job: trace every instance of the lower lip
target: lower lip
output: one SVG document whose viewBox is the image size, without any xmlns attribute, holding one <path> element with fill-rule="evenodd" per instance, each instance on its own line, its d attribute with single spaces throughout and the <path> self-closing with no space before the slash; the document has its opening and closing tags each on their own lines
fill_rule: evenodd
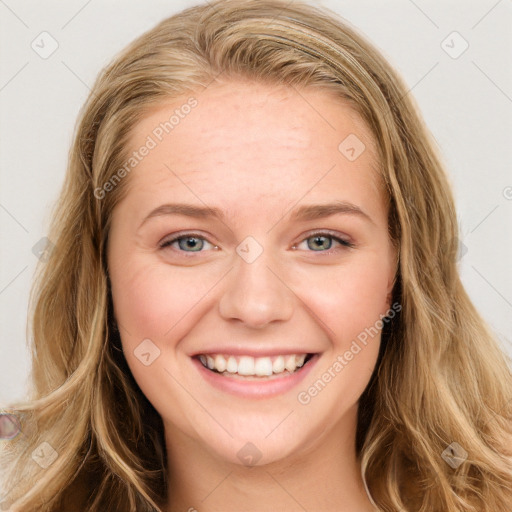
<svg viewBox="0 0 512 512">
<path fill-rule="evenodd" d="M 305 365 L 293 373 L 282 377 L 275 377 L 271 379 L 251 380 L 243 380 L 239 378 L 231 377 L 223 375 L 205 368 L 201 362 L 196 358 L 191 359 L 204 379 L 214 387 L 224 392 L 246 398 L 267 398 L 285 393 L 295 387 L 306 377 L 318 360 L 319 355 L 315 354 Z"/>
</svg>

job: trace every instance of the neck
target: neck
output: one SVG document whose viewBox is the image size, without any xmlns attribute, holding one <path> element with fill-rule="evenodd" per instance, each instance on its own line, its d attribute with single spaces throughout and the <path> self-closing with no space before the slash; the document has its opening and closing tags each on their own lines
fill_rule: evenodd
<svg viewBox="0 0 512 512">
<path fill-rule="evenodd" d="M 258 512 L 270 510 L 279 510 L 283 512 L 302 512 L 306 510 L 315 510 L 343 512 L 375 512 L 364 487 L 360 471 L 360 462 L 355 455 L 355 421 L 353 429 L 347 429 L 346 417 L 344 423 L 308 447 L 299 450 L 291 457 L 264 465 L 251 467 L 227 462 L 201 447 L 196 440 L 191 439 L 175 429 L 171 431 L 166 428 L 166 437 L 169 466 L 169 495 L 167 512 Z"/>
</svg>

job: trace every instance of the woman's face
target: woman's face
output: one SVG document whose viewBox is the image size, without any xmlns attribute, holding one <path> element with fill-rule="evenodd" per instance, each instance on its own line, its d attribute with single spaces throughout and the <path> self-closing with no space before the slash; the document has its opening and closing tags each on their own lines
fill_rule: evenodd
<svg viewBox="0 0 512 512">
<path fill-rule="evenodd" d="M 170 450 L 177 450 L 172 441 L 220 459 L 239 464 L 262 464 L 307 452 L 329 438 L 353 445 L 358 401 L 368 382 L 377 361 L 383 316 L 388 312 L 396 258 L 387 230 L 387 203 L 376 173 L 376 150 L 370 133 L 357 115 L 336 97 L 317 89 L 300 90 L 245 82 L 228 82 L 212 85 L 192 100 L 187 96 L 154 110 L 133 129 L 129 150 L 132 156 L 127 195 L 115 208 L 109 238 L 108 259 L 115 312 L 125 356 L 138 385 L 162 417 Z"/>
</svg>

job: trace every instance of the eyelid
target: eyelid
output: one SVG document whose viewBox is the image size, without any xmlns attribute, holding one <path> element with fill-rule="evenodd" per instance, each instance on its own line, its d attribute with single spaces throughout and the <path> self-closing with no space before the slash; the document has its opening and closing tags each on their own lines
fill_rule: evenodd
<svg viewBox="0 0 512 512">
<path fill-rule="evenodd" d="M 351 239 L 337 232 L 326 229 L 321 229 L 317 230 L 312 230 L 302 235 L 300 240 L 291 247 L 296 251 L 296 246 L 300 243 L 305 242 L 306 240 L 315 236 L 322 236 L 331 238 L 340 244 L 341 248 L 330 249 L 323 251 L 305 251 L 309 252 L 327 255 L 337 252 L 341 249 L 351 249 L 355 247 L 355 245 Z M 214 246 L 214 249 L 218 249 L 217 245 L 209 241 L 207 237 L 197 232 L 185 232 L 176 233 L 159 243 L 159 248 L 163 250 L 170 248 L 171 244 L 183 238 L 197 238 L 205 241 Z M 176 250 L 176 252 L 184 254 L 187 256 L 204 252 L 206 251 L 188 251 Z"/>
<path fill-rule="evenodd" d="M 190 232 L 184 231 L 186 232 L 179 232 L 169 236 L 165 238 L 158 244 L 161 249 L 164 249 L 168 247 L 173 243 L 181 239 L 186 238 L 196 238 L 201 239 L 209 243 L 215 247 L 218 246 L 212 242 L 210 242 L 206 236 L 197 232 Z M 177 251 L 185 253 L 188 251 Z M 198 252 L 203 252 L 202 250 Z"/>
<path fill-rule="evenodd" d="M 307 252 L 316 253 L 324 255 L 329 255 L 337 252 L 341 249 L 350 249 L 355 248 L 355 243 L 347 236 L 337 232 L 331 230 L 325 229 L 324 230 L 320 229 L 321 230 L 313 230 L 309 232 L 302 236 L 300 241 L 292 245 L 295 249 L 297 245 L 304 242 L 308 239 L 317 236 L 321 236 L 331 238 L 336 241 L 341 245 L 341 248 L 333 248 L 323 251 L 305 251 Z"/>
<path fill-rule="evenodd" d="M 353 244 L 352 238 L 339 232 L 327 229 L 318 229 L 314 230 L 311 230 L 300 236 L 302 237 L 300 241 L 304 241 L 305 239 L 310 238 L 314 236 L 323 236 L 321 235 L 327 236 L 341 240 L 348 244 Z"/>
</svg>

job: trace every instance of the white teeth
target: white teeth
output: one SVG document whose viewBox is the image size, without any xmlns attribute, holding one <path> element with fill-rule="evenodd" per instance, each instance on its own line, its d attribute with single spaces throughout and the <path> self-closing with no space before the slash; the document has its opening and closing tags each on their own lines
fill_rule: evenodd
<svg viewBox="0 0 512 512">
<path fill-rule="evenodd" d="M 272 375 L 273 371 L 273 367 L 271 359 L 268 357 L 263 358 L 258 358 L 255 360 L 254 371 L 257 376 L 268 376 Z"/>
<path fill-rule="evenodd" d="M 257 376 L 262 377 L 286 372 L 292 373 L 304 365 L 307 354 L 300 354 L 282 355 L 270 357 L 262 357 L 254 358 L 250 356 L 227 356 L 220 354 L 213 354 L 211 355 L 200 355 L 199 358 L 203 366 L 221 373 L 227 372 L 232 374 L 236 373 L 243 376 Z"/>
<path fill-rule="evenodd" d="M 274 360 L 273 365 L 273 373 L 281 373 L 284 371 L 285 367 L 284 357 L 283 356 L 279 356 Z"/>
<path fill-rule="evenodd" d="M 238 365 L 238 372 L 236 372 L 240 375 L 254 375 L 254 358 L 247 356 L 241 356 Z"/>
<path fill-rule="evenodd" d="M 215 358 L 214 363 L 215 361 L 215 369 L 216 369 L 220 372 L 222 372 L 226 370 L 227 364 L 226 359 L 221 355 L 217 355 Z"/>
<path fill-rule="evenodd" d="M 227 371 L 230 373 L 237 373 L 238 368 L 238 364 L 235 358 L 236 357 L 230 356 L 227 362 Z"/>
<path fill-rule="evenodd" d="M 296 362 L 295 355 L 292 354 L 285 359 L 285 368 L 289 371 L 291 372 L 295 370 L 297 366 L 296 367 Z"/>
</svg>

